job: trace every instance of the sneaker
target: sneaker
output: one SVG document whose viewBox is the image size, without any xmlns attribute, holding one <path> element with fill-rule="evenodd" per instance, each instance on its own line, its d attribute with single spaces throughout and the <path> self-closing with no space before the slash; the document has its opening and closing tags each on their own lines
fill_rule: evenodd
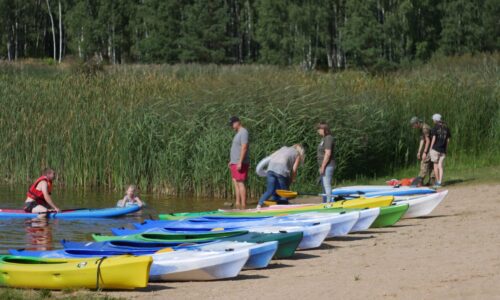
<svg viewBox="0 0 500 300">
<path fill-rule="evenodd" d="M 259 210 L 261 209 L 261 205 L 257 205 L 256 209 Z"/>
<path fill-rule="evenodd" d="M 441 187 L 441 183 L 439 182 L 435 182 L 434 186 L 432 187 L 436 189 Z"/>
</svg>

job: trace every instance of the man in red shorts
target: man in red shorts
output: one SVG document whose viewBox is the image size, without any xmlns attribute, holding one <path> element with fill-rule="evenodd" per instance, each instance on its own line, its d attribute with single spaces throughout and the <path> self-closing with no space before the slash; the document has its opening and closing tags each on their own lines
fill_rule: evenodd
<svg viewBox="0 0 500 300">
<path fill-rule="evenodd" d="M 234 116 L 229 119 L 229 124 L 236 133 L 233 139 L 230 154 L 229 168 L 230 168 L 236 196 L 236 208 L 245 209 L 246 205 L 246 191 L 245 182 L 248 176 L 249 164 L 249 132 L 243 127 L 239 118 Z"/>
</svg>

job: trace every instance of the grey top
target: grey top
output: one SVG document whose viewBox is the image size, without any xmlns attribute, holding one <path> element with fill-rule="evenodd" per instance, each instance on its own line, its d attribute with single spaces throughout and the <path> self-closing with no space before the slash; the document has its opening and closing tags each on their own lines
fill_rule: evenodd
<svg viewBox="0 0 500 300">
<path fill-rule="evenodd" d="M 333 138 L 332 135 L 328 135 L 324 137 L 323 137 L 317 149 L 317 159 L 319 166 L 321 166 L 325 155 L 325 150 L 331 150 L 331 155 L 329 160 L 326 166 L 332 166 L 335 164 L 334 153 L 335 143 Z"/>
<path fill-rule="evenodd" d="M 240 160 L 240 157 L 243 143 L 244 144 L 249 144 L 249 134 L 247 130 L 245 128 L 241 127 L 234 137 L 233 139 L 231 148 L 230 153 L 230 163 L 233 164 L 238 164 Z M 243 163 L 248 164 L 249 162 L 249 149 L 247 149 L 247 151 L 243 161 Z"/>
<path fill-rule="evenodd" d="M 271 158 L 269 162 L 267 170 L 272 171 L 277 174 L 286 177 L 290 177 L 292 172 L 293 166 L 299 154 L 297 150 L 292 147 L 287 147 L 285 146 L 280 149 L 271 155 Z"/>
</svg>

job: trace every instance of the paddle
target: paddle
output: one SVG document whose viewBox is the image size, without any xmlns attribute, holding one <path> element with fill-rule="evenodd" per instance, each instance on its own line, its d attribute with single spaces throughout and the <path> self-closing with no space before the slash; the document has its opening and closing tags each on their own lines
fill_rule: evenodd
<svg viewBox="0 0 500 300">
<path fill-rule="evenodd" d="M 281 197 L 289 199 L 295 198 L 299 196 L 326 196 L 326 194 L 308 193 L 291 191 L 287 190 L 276 190 L 276 194 L 280 196 Z M 344 194 L 346 195 L 341 195 L 334 197 L 334 199 L 341 200 L 346 200 L 342 197 L 347 196 L 353 198 L 358 198 L 360 197 L 356 195 Z"/>
</svg>

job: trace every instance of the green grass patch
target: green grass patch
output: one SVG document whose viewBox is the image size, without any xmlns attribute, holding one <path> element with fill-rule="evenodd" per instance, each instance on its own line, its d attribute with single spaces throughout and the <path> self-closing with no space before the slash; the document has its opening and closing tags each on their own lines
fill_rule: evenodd
<svg viewBox="0 0 500 300">
<path fill-rule="evenodd" d="M 67 300 L 117 300 L 123 298 L 118 298 L 112 297 L 95 292 L 85 291 L 71 290 L 58 292 L 54 292 L 47 290 L 16 289 L 10 288 L 0 288 L 0 299 L 5 300 L 22 300 L 26 299 L 35 300 L 54 299 Z"/>
</svg>

